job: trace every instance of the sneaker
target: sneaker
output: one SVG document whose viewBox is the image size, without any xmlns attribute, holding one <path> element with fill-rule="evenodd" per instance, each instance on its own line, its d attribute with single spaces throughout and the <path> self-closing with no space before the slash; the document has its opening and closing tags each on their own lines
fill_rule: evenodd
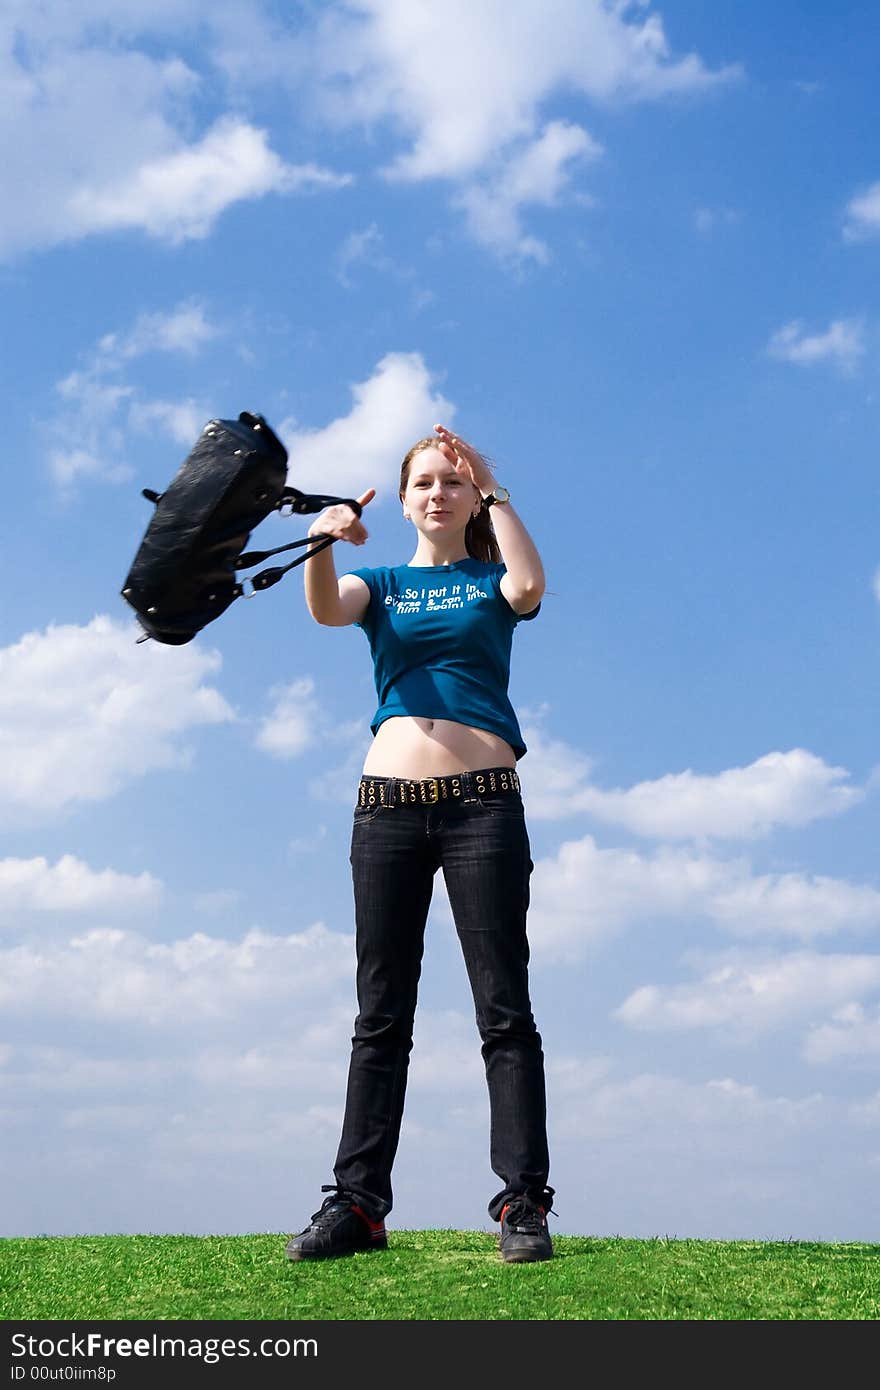
<svg viewBox="0 0 880 1390">
<path fill-rule="evenodd" d="M 359 1251 L 387 1249 L 387 1240 L 384 1221 L 372 1221 L 346 1192 L 336 1187 L 323 1186 L 321 1190 L 330 1192 L 318 1212 L 313 1214 L 310 1225 L 303 1231 L 290 1239 L 286 1247 L 286 1255 L 292 1260 L 315 1259 L 348 1255 Z"/>
<path fill-rule="evenodd" d="M 500 1256 L 506 1262 L 530 1262 L 548 1259 L 553 1256 L 553 1248 L 547 1225 L 545 1208 L 539 1205 L 523 1194 L 514 1198 L 503 1207 L 500 1218 Z"/>
</svg>

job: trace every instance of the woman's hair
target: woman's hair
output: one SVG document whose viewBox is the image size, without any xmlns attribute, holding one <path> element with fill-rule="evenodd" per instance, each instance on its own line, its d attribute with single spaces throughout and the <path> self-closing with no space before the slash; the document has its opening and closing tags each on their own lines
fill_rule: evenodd
<svg viewBox="0 0 880 1390">
<path fill-rule="evenodd" d="M 471 517 L 466 526 L 464 539 L 467 552 L 470 557 L 487 563 L 500 563 L 502 558 L 491 521 L 488 509 L 483 505 L 476 517 Z M 425 449 L 437 446 L 440 441 L 436 436 L 428 436 L 417 441 L 407 453 L 402 463 L 400 477 L 399 494 L 402 498 L 408 484 L 410 466 L 414 457 Z"/>
</svg>

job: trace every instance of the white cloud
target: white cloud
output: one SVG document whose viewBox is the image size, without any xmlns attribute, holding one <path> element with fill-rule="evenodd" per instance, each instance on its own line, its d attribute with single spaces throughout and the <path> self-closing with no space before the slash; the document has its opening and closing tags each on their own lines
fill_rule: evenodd
<svg viewBox="0 0 880 1390">
<path fill-rule="evenodd" d="M 19 946 L 0 952 L 0 1002 L 7 1013 L 126 1024 L 187 1033 L 197 1025 L 227 1029 L 231 1021 L 245 1014 L 256 1016 L 324 996 L 337 984 L 351 979 L 353 968 L 353 938 L 329 931 L 319 922 L 296 935 L 276 936 L 254 929 L 233 942 L 199 932 L 167 944 L 151 942 L 129 931 L 94 928 L 53 950 Z"/>
<path fill-rule="evenodd" d="M 818 1011 L 837 1010 L 880 988 L 880 957 L 873 955 L 832 955 L 806 951 L 780 955 L 764 954 L 753 956 L 732 953 L 722 957 L 696 983 L 670 986 L 647 985 L 634 990 L 615 1011 L 615 1016 L 630 1027 L 647 1030 L 723 1029 L 728 1036 L 747 1037 L 793 1023 L 812 1020 Z"/>
<path fill-rule="evenodd" d="M 880 182 L 876 182 L 852 198 L 846 209 L 846 219 L 844 227 L 844 238 L 852 242 L 861 241 L 880 236 Z"/>
<path fill-rule="evenodd" d="M 700 914 L 712 892 L 727 883 L 730 867 L 707 858 L 701 859 L 678 850 L 662 849 L 650 860 L 631 850 L 600 849 L 591 836 L 563 843 L 555 856 L 536 861 L 532 881 L 532 899 L 529 916 L 530 936 L 537 958 L 575 959 L 635 921 Z"/>
<path fill-rule="evenodd" d="M 315 800 L 353 808 L 359 776 L 364 762 L 365 752 L 371 741 L 368 725 L 366 720 L 350 726 L 352 742 L 349 752 L 342 762 L 323 771 L 309 782 L 309 795 Z"/>
<path fill-rule="evenodd" d="M 9 858 L 0 860 L 0 916 L 17 911 L 50 912 L 79 912 L 89 910 L 126 910 L 154 903 L 162 894 L 162 883 L 147 872 L 136 875 L 120 873 L 110 869 L 96 870 L 68 853 L 51 866 L 43 856 L 29 859 Z"/>
<path fill-rule="evenodd" d="M 353 282 L 349 272 L 355 267 L 364 267 L 377 273 L 387 275 L 401 284 L 410 286 L 410 302 L 414 311 L 419 312 L 436 301 L 435 292 L 419 286 L 417 272 L 412 266 L 397 261 L 385 250 L 385 237 L 375 222 L 360 230 L 352 232 L 345 239 L 336 257 L 338 282 L 346 289 L 352 288 Z"/>
<path fill-rule="evenodd" d="M 854 1103 L 850 1108 L 850 1115 L 857 1124 L 873 1127 L 880 1127 L 880 1090 L 863 1101 Z"/>
<path fill-rule="evenodd" d="M 349 288 L 351 284 L 348 274 L 349 269 L 356 264 L 364 265 L 383 273 L 393 273 L 396 269 L 394 261 L 384 250 L 384 238 L 375 222 L 363 229 L 350 233 L 341 247 L 337 257 L 337 277 L 344 287 Z"/>
<path fill-rule="evenodd" d="M 195 443 L 206 421 L 211 415 L 209 408 L 190 397 L 184 401 L 175 402 L 162 400 L 154 400 L 147 402 L 132 401 L 127 419 L 131 428 L 143 433 L 151 433 L 156 426 L 179 443 L 190 449 Z"/>
<path fill-rule="evenodd" d="M 86 5 L 15 6 L 15 40 L 0 59 L 7 98 L 0 119 L 0 166 L 7 170 L 1 255 L 113 229 L 134 228 L 174 242 L 205 235 L 230 203 L 276 193 L 341 187 L 350 177 L 309 163 L 288 165 L 247 117 L 251 93 L 267 77 L 309 109 L 309 120 L 348 126 L 387 122 L 407 144 L 384 171 L 391 177 L 413 181 L 439 177 L 469 188 L 469 216 L 481 239 L 497 246 L 498 227 L 520 206 L 508 185 L 557 123 L 548 107 L 555 98 L 576 95 L 594 106 L 653 100 L 712 91 L 741 75 L 737 65 L 711 71 L 697 54 L 674 54 L 659 13 L 647 12 L 642 0 L 550 0 L 540 8 L 531 0 L 448 0 L 440 7 L 427 0 L 344 0 L 318 7 L 315 17 L 279 19 L 267 5 L 193 0 L 184 5 L 128 3 L 122 6 L 91 0 Z M 227 112 L 206 132 L 193 138 L 194 113 L 208 91 Z M 542 256 L 541 243 L 521 230 L 514 233 L 517 257 Z M 564 158 L 546 153 L 548 176 L 558 181 Z M 488 204 L 481 203 L 475 181 L 487 179 Z M 552 201 L 547 188 L 537 201 Z"/>
<path fill-rule="evenodd" d="M 717 925 L 743 936 L 760 935 L 768 931 L 808 939 L 842 930 L 880 927 L 880 891 L 869 886 L 852 884 L 826 876 L 807 876 L 793 873 L 744 878 L 714 893 L 708 907 L 708 913 Z"/>
<path fill-rule="evenodd" d="M 156 769 L 185 766 L 189 756 L 181 738 L 194 727 L 231 720 L 235 715 L 219 691 L 207 682 L 220 666 L 220 654 L 196 646 L 170 649 L 154 643 L 137 645 L 135 627 L 101 615 L 84 626 L 51 625 L 44 631 L 33 631 L 0 652 L 0 821 L 41 821 L 81 803 L 106 799 L 131 780 Z"/>
<path fill-rule="evenodd" d="M 55 384 L 63 407 L 44 427 L 49 441 L 48 456 L 51 474 L 62 489 L 69 489 L 80 478 L 89 477 L 115 484 L 131 477 L 131 469 L 125 462 L 127 428 L 149 433 L 157 426 L 181 444 L 192 445 L 210 411 L 191 397 L 179 402 L 140 399 L 134 386 L 118 378 L 131 361 L 149 352 L 163 352 L 193 357 L 221 331 L 209 321 L 204 304 L 188 298 L 168 312 L 141 313 L 131 329 L 105 333 L 83 365 Z M 68 445 L 71 439 L 78 441 L 73 449 Z"/>
<path fill-rule="evenodd" d="M 756 1131 L 800 1129 L 815 1121 L 823 1099 L 815 1094 L 799 1100 L 764 1095 L 757 1087 L 726 1076 L 693 1083 L 658 1073 L 642 1073 L 623 1080 L 607 1073 L 607 1068 L 578 1059 L 562 1059 L 548 1063 L 548 1083 L 561 1100 L 556 1128 L 564 1138 L 617 1143 L 636 1134 L 655 1156 L 680 1147 L 680 1136 L 686 1133 L 688 1149 L 729 1154 L 729 1146 L 753 1149 Z"/>
<path fill-rule="evenodd" d="M 532 882 L 530 933 L 537 959 L 576 959 L 628 927 L 706 918 L 718 929 L 743 937 L 788 937 L 807 941 L 844 930 L 864 930 L 880 927 L 880 890 L 827 877 L 811 877 L 794 873 L 753 875 L 745 860 L 722 860 L 664 846 L 646 857 L 631 849 L 601 849 L 591 836 L 563 843 L 555 855 L 536 861 Z"/>
<path fill-rule="evenodd" d="M 271 712 L 262 720 L 256 739 L 257 747 L 280 758 L 294 758 L 307 750 L 315 742 L 322 719 L 322 706 L 315 696 L 315 683 L 312 677 L 304 677 L 284 685 L 275 687 L 269 692 L 275 701 Z"/>
<path fill-rule="evenodd" d="M 45 34 L 34 34 L 33 16 L 21 11 L 18 32 L 0 59 L 7 97 L 0 113 L 0 161 L 4 214 L 0 236 L 0 254 L 9 254 L 60 242 L 84 230 L 72 222 L 67 205 L 79 186 L 95 181 L 115 178 L 170 149 L 176 138 L 167 114 L 190 99 L 197 85 L 197 76 L 180 58 L 153 58 L 120 45 L 103 50 L 73 34 L 65 34 L 60 7 L 55 5 Z M 22 187 L 28 189 L 28 197 L 14 196 Z M 33 169 L 40 169 L 40 178 L 33 179 Z"/>
<path fill-rule="evenodd" d="M 466 211 L 469 227 L 476 240 L 504 256 L 519 261 L 531 259 L 544 264 L 549 258 L 549 251 L 544 243 L 524 231 L 519 210 L 528 205 L 555 206 L 569 180 L 568 164 L 574 159 L 591 160 L 598 158 L 602 149 L 581 127 L 555 120 L 530 144 L 520 149 L 495 173 L 476 183 L 468 183 L 455 201 Z"/>
<path fill-rule="evenodd" d="M 284 759 L 292 759 L 317 746 L 356 744 L 349 756 L 362 759 L 362 746 L 367 730 L 362 720 L 340 722 L 334 719 L 318 694 L 315 679 L 305 675 L 290 682 L 274 686 L 268 691 L 272 704 L 268 713 L 261 719 L 255 738 L 256 746 L 270 755 Z M 327 769 L 317 781 L 325 791 L 335 775 Z M 349 777 L 346 801 L 351 802 L 351 781 Z"/>
<path fill-rule="evenodd" d="M 530 0 L 446 0 L 441 7 L 428 0 L 351 0 L 323 12 L 314 56 L 321 109 L 339 125 L 387 122 L 410 143 L 384 170 L 388 178 L 413 182 L 438 178 L 452 181 L 458 188 L 457 204 L 465 209 L 469 228 L 479 241 L 513 261 L 548 259 L 547 246 L 522 228 L 518 209 L 529 203 L 554 204 L 568 176 L 567 163 L 577 155 L 594 157 L 599 148 L 581 127 L 546 118 L 553 97 L 575 93 L 596 106 L 650 100 L 713 89 L 741 75 L 738 66 L 710 71 L 696 54 L 674 58 L 659 13 L 645 14 L 641 2 L 605 4 L 603 0 L 551 0 L 539 7 Z"/>
<path fill-rule="evenodd" d="M 523 733 L 529 752 L 521 775 L 529 819 L 556 819 L 582 809 L 579 802 L 588 782 L 593 766 L 592 761 L 579 750 L 563 741 L 546 735 L 542 726 L 545 711 L 537 711 L 534 717 L 523 712 Z"/>
<path fill-rule="evenodd" d="M 357 496 L 371 486 L 377 487 L 377 502 L 383 501 L 382 492 L 396 500 L 400 464 L 409 447 L 420 437 L 430 434 L 435 422 L 453 423 L 456 408 L 437 391 L 432 374 L 420 353 L 390 352 L 379 361 L 371 377 L 352 386 L 353 405 L 349 413 L 316 430 L 299 430 L 291 419 L 281 423 L 279 430 L 289 450 L 292 485 L 305 492 L 327 492 L 327 480 L 333 478 L 333 494 Z M 369 530 L 368 514 L 364 520 Z"/>
<path fill-rule="evenodd" d="M 67 489 L 80 477 L 93 477 L 117 484 L 131 476 L 131 468 L 124 462 L 125 436 L 119 422 L 120 411 L 133 394 L 131 386 L 107 384 L 92 372 L 75 371 L 59 382 L 56 388 L 65 404 L 60 414 L 46 424 L 47 435 L 58 442 L 50 446 L 48 456 L 50 470 L 55 481 L 62 489 Z M 72 438 L 81 442 L 71 449 L 68 443 Z"/>
<path fill-rule="evenodd" d="M 195 356 L 204 345 L 217 337 L 220 329 L 208 319 L 206 305 L 193 297 L 181 302 L 167 313 L 160 312 L 144 313 L 139 315 L 132 328 L 126 331 L 106 334 L 99 342 L 96 357 L 105 363 L 134 358 L 149 352 L 160 351 Z"/>
<path fill-rule="evenodd" d="M 265 132 L 250 124 L 242 110 L 244 91 L 230 92 L 230 52 L 247 47 L 252 67 L 282 83 L 301 84 L 294 46 L 252 6 L 232 0 L 212 5 L 196 0 L 174 6 L 168 3 L 110 5 L 97 0 L 75 6 L 15 4 L 15 16 L 5 45 L 0 44 L 0 78 L 6 95 L 0 115 L 0 190 L 4 196 L 0 255 L 9 255 L 115 228 L 134 227 L 174 241 L 205 234 L 224 208 L 241 199 L 341 185 L 348 179 L 312 164 L 288 165 L 269 147 Z M 233 110 L 193 140 L 194 110 L 206 93 Z M 283 50 L 288 71 L 278 71 Z"/>
<path fill-rule="evenodd" d="M 811 1029 L 805 1041 L 803 1052 L 808 1061 L 816 1063 L 826 1063 L 849 1057 L 870 1059 L 880 1057 L 880 1006 L 875 1006 L 873 1013 L 869 1013 L 861 1003 L 853 1002 L 838 1009 L 829 1022 Z"/>
<path fill-rule="evenodd" d="M 526 725 L 525 736 L 529 749 L 529 766 L 523 775 L 530 816 L 548 820 L 581 812 L 639 835 L 664 839 L 752 839 L 767 834 L 779 826 L 801 826 L 825 816 L 841 814 L 863 800 L 865 791 L 845 784 L 847 769 L 827 765 L 822 759 L 802 748 L 766 754 L 744 767 L 731 768 L 714 775 L 695 773 L 689 769 L 627 788 L 604 789 L 588 784 L 591 764 L 582 753 L 561 741 L 548 738 L 539 725 Z"/>
<path fill-rule="evenodd" d="M 728 226 L 737 223 L 740 219 L 741 215 L 737 210 L 725 207 L 710 207 L 704 206 L 697 209 L 694 215 L 695 226 L 698 232 L 704 235 L 708 235 L 720 226 Z"/>
<path fill-rule="evenodd" d="M 113 184 L 78 188 L 68 199 L 69 236 L 78 236 L 97 231 L 137 228 L 175 243 L 208 235 L 221 211 L 235 202 L 264 196 L 268 192 L 286 193 L 321 188 L 340 188 L 351 181 L 349 175 L 338 175 L 310 163 L 297 166 L 286 165 L 268 146 L 266 133 L 232 116 L 220 119 L 198 144 L 160 156 Z"/>
<path fill-rule="evenodd" d="M 775 332 L 766 349 L 771 357 L 801 366 L 809 366 L 829 361 L 844 371 L 852 371 L 865 352 L 864 325 L 860 319 L 840 319 L 832 322 L 824 333 L 808 334 L 800 320 L 792 321 Z"/>
<path fill-rule="evenodd" d="M 556 93 L 576 91 L 594 103 L 651 100 L 678 93 L 703 91 L 729 81 L 740 72 L 736 68 L 710 72 L 696 54 L 674 60 L 659 14 L 644 15 L 642 5 L 605 3 L 601 0 L 550 0 L 539 8 L 530 0 L 448 0 L 440 7 L 427 0 L 358 0 L 324 14 L 316 60 L 326 84 L 325 106 L 342 123 L 388 119 L 412 139 L 412 149 L 396 158 L 389 171 L 395 177 L 415 180 L 440 177 L 460 179 L 487 165 L 513 142 L 534 139 L 540 107 Z"/>
</svg>

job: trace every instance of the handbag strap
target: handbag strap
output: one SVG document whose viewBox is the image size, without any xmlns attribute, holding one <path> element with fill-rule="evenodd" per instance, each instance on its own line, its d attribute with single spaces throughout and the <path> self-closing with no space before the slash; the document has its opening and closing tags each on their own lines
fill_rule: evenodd
<svg viewBox="0 0 880 1390">
<path fill-rule="evenodd" d="M 303 563 L 313 555 L 333 544 L 336 538 L 331 536 L 308 537 L 267 550 L 244 552 L 236 563 L 236 570 L 247 569 L 277 554 L 306 546 L 310 547 L 305 553 L 283 566 L 270 567 L 236 585 L 236 596 L 252 597 L 254 592 L 262 591 L 278 583 L 287 572 Z M 323 494 L 305 494 L 292 487 L 285 487 L 274 510 L 287 515 L 302 515 L 321 512 L 327 506 L 339 504 L 348 505 L 359 518 L 362 513 L 362 506 L 356 499 L 331 496 Z M 246 584 L 251 584 L 251 593 L 246 593 Z"/>
</svg>

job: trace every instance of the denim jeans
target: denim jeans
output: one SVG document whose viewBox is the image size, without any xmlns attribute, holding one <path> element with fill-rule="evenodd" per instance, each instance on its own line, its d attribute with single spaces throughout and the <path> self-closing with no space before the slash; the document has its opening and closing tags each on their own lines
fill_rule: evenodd
<svg viewBox="0 0 880 1390">
<path fill-rule="evenodd" d="M 358 1016 L 354 1026 L 343 1129 L 334 1168 L 335 1179 L 374 1220 L 382 1218 L 392 1207 L 391 1175 L 402 1119 L 426 923 L 436 870 L 442 869 L 472 991 L 490 1099 L 490 1163 L 504 1187 L 489 1203 L 490 1217 L 498 1221 L 504 1202 L 522 1192 L 549 1208 L 552 1190 L 546 1187 L 549 1168 L 543 1050 L 529 1000 L 526 922 L 532 864 L 522 799 L 516 791 L 476 797 L 468 784 L 462 801 L 451 804 L 374 806 L 355 809 L 351 849 L 356 918 Z"/>
</svg>

